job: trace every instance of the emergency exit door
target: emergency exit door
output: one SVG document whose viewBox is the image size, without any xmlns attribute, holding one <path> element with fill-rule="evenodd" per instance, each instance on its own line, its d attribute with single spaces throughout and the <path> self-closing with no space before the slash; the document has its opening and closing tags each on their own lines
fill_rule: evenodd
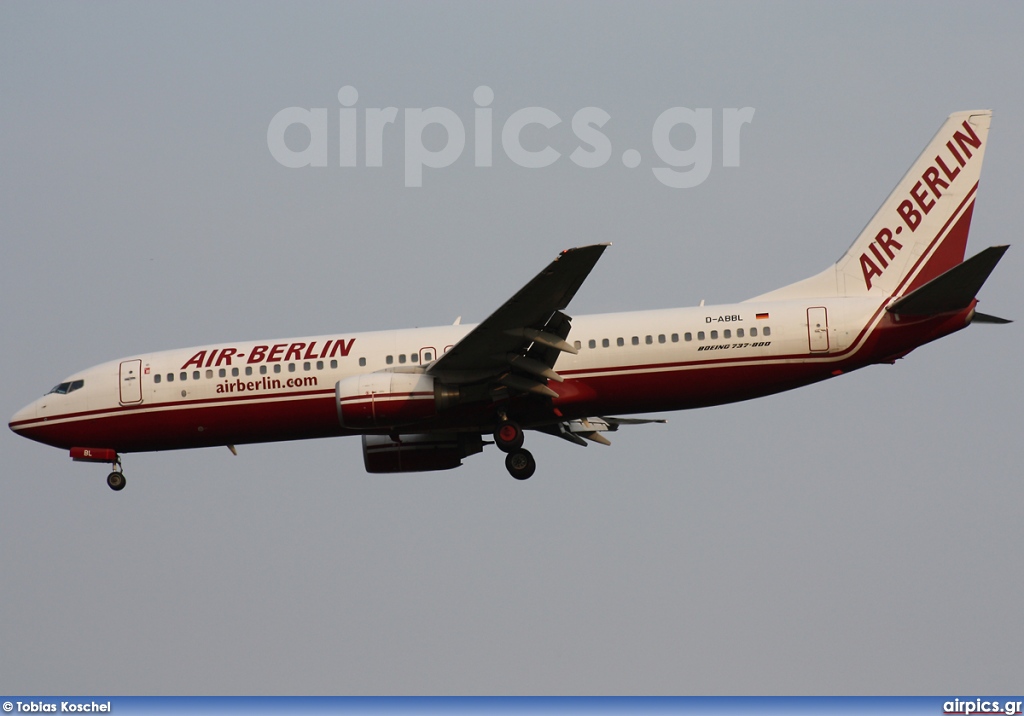
<svg viewBox="0 0 1024 716">
<path fill-rule="evenodd" d="M 133 404 L 142 402 L 141 367 L 142 360 L 128 360 L 120 363 L 120 404 Z"/>
<path fill-rule="evenodd" d="M 825 307 L 812 307 L 807 309 L 807 320 L 808 328 L 809 348 L 811 352 L 827 352 L 829 349 L 829 339 L 828 332 L 827 311 Z"/>
</svg>

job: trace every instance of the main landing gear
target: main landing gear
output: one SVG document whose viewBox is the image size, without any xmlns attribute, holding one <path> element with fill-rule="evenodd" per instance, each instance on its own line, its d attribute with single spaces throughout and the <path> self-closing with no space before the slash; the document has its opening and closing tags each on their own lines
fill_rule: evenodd
<svg viewBox="0 0 1024 716">
<path fill-rule="evenodd" d="M 506 468 L 512 477 L 518 480 L 525 480 L 530 478 L 536 470 L 536 462 L 531 453 L 522 448 L 524 440 L 524 433 L 521 427 L 515 422 L 503 417 L 494 432 L 494 440 L 497 447 L 506 454 L 505 464 Z"/>
</svg>

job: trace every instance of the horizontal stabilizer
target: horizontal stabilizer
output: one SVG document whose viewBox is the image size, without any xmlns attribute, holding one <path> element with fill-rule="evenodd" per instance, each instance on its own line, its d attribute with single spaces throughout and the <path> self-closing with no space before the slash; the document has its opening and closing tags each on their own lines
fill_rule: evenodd
<svg viewBox="0 0 1024 716">
<path fill-rule="evenodd" d="M 991 247 L 950 269 L 890 305 L 888 311 L 897 315 L 925 316 L 956 312 L 969 307 L 983 284 L 1008 248 L 1006 245 Z"/>
<path fill-rule="evenodd" d="M 978 312 L 975 312 L 971 320 L 972 323 L 1008 324 L 1013 322 L 1012 320 Z"/>
</svg>

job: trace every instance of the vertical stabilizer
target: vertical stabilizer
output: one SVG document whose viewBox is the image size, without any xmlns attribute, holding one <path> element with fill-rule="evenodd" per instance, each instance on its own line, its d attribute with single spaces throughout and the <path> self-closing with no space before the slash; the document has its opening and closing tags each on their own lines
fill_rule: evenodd
<svg viewBox="0 0 1024 716">
<path fill-rule="evenodd" d="M 963 261 L 978 182 L 992 114 L 990 110 L 974 110 L 952 114 L 838 263 L 818 275 L 761 296 L 780 299 L 813 296 L 876 296 L 882 299 L 905 294 L 945 272 Z"/>
</svg>

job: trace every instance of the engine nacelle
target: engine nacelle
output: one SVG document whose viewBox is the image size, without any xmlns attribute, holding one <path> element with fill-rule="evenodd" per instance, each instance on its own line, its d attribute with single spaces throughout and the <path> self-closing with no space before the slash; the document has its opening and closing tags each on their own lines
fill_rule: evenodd
<svg viewBox="0 0 1024 716">
<path fill-rule="evenodd" d="M 386 436 L 366 435 L 362 437 L 365 470 L 370 473 L 387 473 L 433 471 L 450 469 L 460 466 L 464 457 L 481 452 L 483 448 L 481 435 L 465 433 L 402 435 L 397 442 Z"/>
<path fill-rule="evenodd" d="M 339 420 L 343 427 L 353 429 L 385 428 L 411 424 L 437 415 L 438 411 L 457 403 L 459 396 L 458 388 L 443 385 L 435 381 L 433 376 L 422 373 L 379 372 L 358 375 L 339 381 L 336 385 L 336 398 Z"/>
</svg>

